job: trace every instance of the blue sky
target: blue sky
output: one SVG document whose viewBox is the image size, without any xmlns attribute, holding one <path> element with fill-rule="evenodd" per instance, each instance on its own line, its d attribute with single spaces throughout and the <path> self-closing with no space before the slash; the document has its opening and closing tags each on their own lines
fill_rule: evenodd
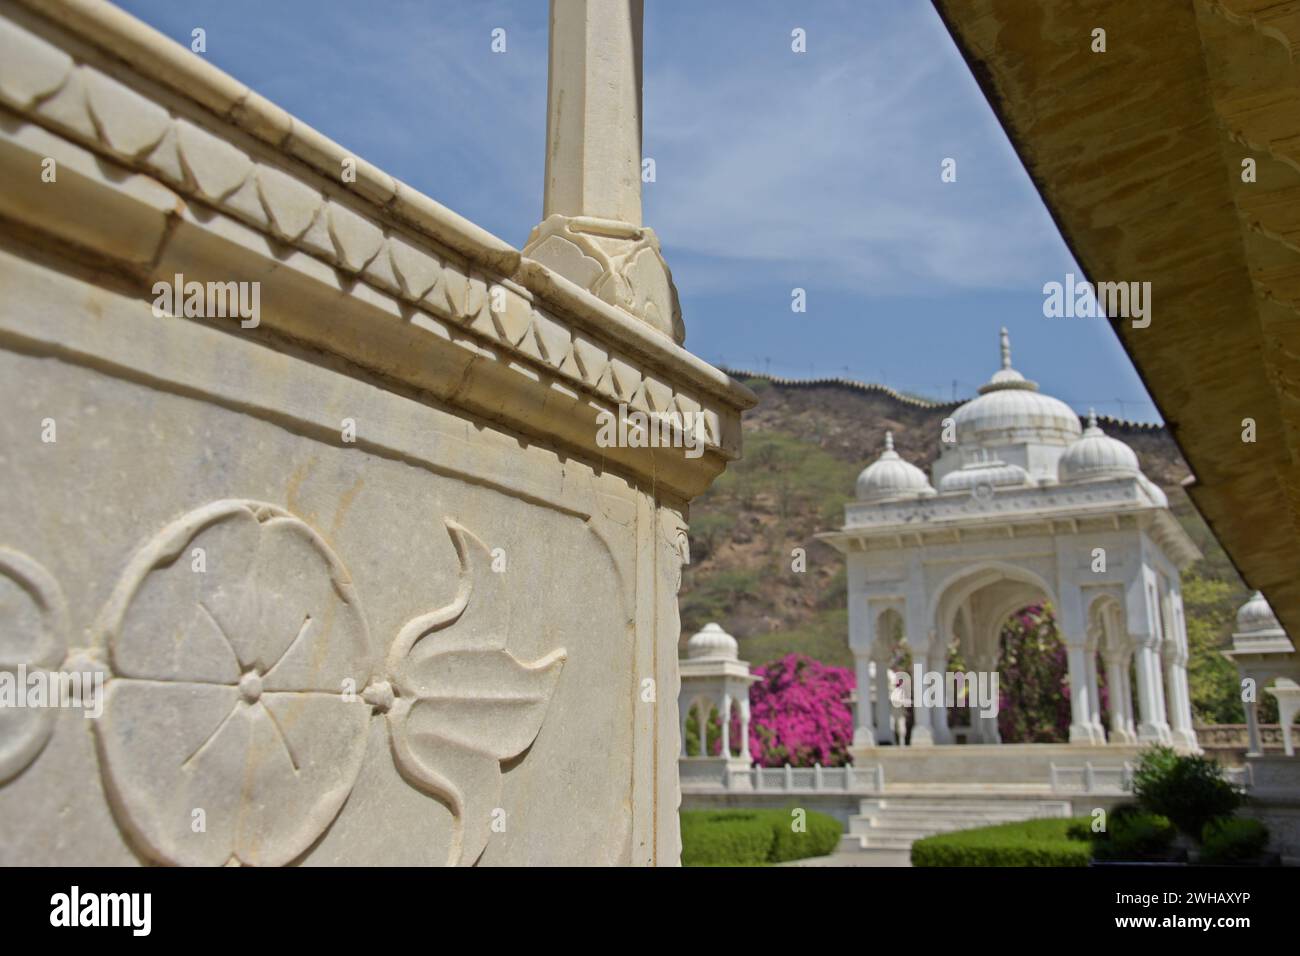
<svg viewBox="0 0 1300 956">
<path fill-rule="evenodd" d="M 997 329 L 1009 326 L 1017 369 L 1078 409 L 1158 421 L 1157 413 L 1109 327 L 1100 319 L 1044 318 L 1042 285 L 1078 271 L 1010 145 L 929 3 L 919 0 L 716 0 L 651 0 L 646 4 L 644 152 L 655 159 L 658 180 L 644 188 L 645 221 L 658 231 L 681 295 L 689 348 L 710 361 L 793 377 L 845 376 L 934 397 L 969 396 L 998 366 Z M 541 215 L 546 99 L 546 0 L 375 0 L 367 5 L 331 0 L 116 0 L 124 8 L 187 46 L 195 26 L 207 31 L 207 59 L 366 159 L 518 246 Z M 942 183 L 939 166 L 949 156 L 957 161 L 957 182 Z M 807 313 L 790 311 L 793 287 L 807 290 Z M 506 29 L 507 53 L 490 51 L 492 29 Z M 807 33 L 807 53 L 791 52 L 791 29 Z"/>
</svg>

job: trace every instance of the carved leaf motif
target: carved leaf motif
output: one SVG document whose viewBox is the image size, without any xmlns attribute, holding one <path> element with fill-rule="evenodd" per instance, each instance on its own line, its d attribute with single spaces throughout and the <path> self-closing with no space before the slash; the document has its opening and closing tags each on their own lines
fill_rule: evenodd
<svg viewBox="0 0 1300 956">
<path fill-rule="evenodd" d="M 448 803 L 455 817 L 455 830 L 449 863 L 473 865 L 487 846 L 492 812 L 501 802 L 500 762 L 521 755 L 536 739 L 566 657 L 562 647 L 533 663 L 521 662 L 502 647 L 506 639 L 505 601 L 496 596 L 502 576 L 490 570 L 488 549 L 476 536 L 450 519 L 447 526 L 462 568 L 456 596 L 448 606 L 408 622 L 395 640 L 389 658 L 390 678 L 400 696 L 388 713 L 393 751 L 399 769 L 410 783 Z"/>
</svg>

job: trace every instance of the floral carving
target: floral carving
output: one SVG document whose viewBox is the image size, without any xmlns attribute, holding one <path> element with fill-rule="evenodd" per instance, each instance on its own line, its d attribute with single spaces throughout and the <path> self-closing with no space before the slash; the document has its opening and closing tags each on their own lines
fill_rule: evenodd
<svg viewBox="0 0 1300 956">
<path fill-rule="evenodd" d="M 562 647 L 533 663 L 522 663 L 505 650 L 504 599 L 497 593 L 503 576 L 490 570 L 488 549 L 477 537 L 452 520 L 445 522 L 460 561 L 461 573 L 457 595 L 449 605 L 409 622 L 400 632 L 389 653 L 388 670 L 398 696 L 388 714 L 393 752 L 400 771 L 413 785 L 449 803 L 456 820 L 450 864 L 473 865 L 487 846 L 492 812 L 501 798 L 500 762 L 522 754 L 536 738 L 566 658 Z"/>
<path fill-rule="evenodd" d="M 105 609 L 102 630 L 114 674 L 107 684 L 104 714 L 96 726 L 106 785 L 120 820 L 148 856 L 167 862 L 208 865 L 232 862 L 267 865 L 288 863 L 306 850 L 334 818 L 352 788 L 363 759 L 371 709 L 359 696 L 344 691 L 367 685 L 373 656 L 366 625 L 346 569 L 321 537 L 299 519 L 273 506 L 247 501 L 220 501 L 196 510 L 168 526 L 133 559 Z"/>
<path fill-rule="evenodd" d="M 57 583 L 40 564 L 16 551 L 0 547 L 0 670 L 18 675 L 20 666 L 28 671 L 55 669 L 63 658 L 68 627 L 66 605 Z M 0 784 L 20 773 L 40 754 L 52 733 L 55 710 L 48 707 L 0 707 Z"/>
<path fill-rule="evenodd" d="M 288 863 L 302 856 L 333 822 L 356 782 L 376 713 L 387 719 L 394 759 L 405 780 L 448 805 L 455 820 L 450 862 L 473 864 L 484 851 L 501 792 L 501 762 L 527 751 L 540 727 L 564 661 L 563 649 L 526 664 L 505 651 L 506 630 L 485 544 L 454 521 L 445 522 L 460 563 L 460 583 L 451 603 L 404 626 L 381 664 L 347 570 L 328 544 L 302 520 L 270 504 L 228 499 L 199 508 L 167 526 L 131 559 L 96 628 L 111 664 L 103 715 L 96 728 L 106 791 L 119 822 L 145 856 L 160 862 L 203 865 Z"/>
</svg>

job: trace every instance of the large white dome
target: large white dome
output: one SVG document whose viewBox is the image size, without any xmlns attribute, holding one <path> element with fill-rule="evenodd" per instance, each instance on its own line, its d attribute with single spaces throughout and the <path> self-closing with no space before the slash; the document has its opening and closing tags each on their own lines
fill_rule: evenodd
<svg viewBox="0 0 1300 956">
<path fill-rule="evenodd" d="M 1058 462 L 1058 479 L 1061 483 L 1099 478 L 1120 477 L 1136 477 L 1140 471 L 1138 459 L 1133 450 L 1123 442 L 1105 435 L 1097 424 L 1095 412 L 1090 412 L 1089 423 L 1081 438 L 1070 445 Z"/>
<path fill-rule="evenodd" d="M 980 396 L 958 407 L 953 416 L 957 442 L 964 445 L 990 445 L 1026 442 L 1067 445 L 1079 438 L 1082 432 L 1078 416 L 1064 401 L 1039 393 L 1037 384 L 1026 379 L 1011 366 L 1009 338 L 1004 327 L 1001 332 L 1002 367 L 980 390 Z"/>
<path fill-rule="evenodd" d="M 882 501 L 890 499 L 929 496 L 935 493 L 923 471 L 902 459 L 894 449 L 892 432 L 886 432 L 885 448 L 878 459 L 860 473 L 856 483 L 856 498 L 861 501 Z"/>
</svg>

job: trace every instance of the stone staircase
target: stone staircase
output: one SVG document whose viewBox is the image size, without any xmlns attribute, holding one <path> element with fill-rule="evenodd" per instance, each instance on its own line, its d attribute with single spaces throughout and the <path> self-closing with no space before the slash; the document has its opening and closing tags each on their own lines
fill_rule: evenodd
<svg viewBox="0 0 1300 956">
<path fill-rule="evenodd" d="M 939 833 L 1045 817 L 1064 818 L 1071 814 L 1069 800 L 1054 799 L 1047 788 L 999 788 L 988 785 L 972 787 L 953 786 L 929 788 L 914 786 L 903 788 L 887 788 L 883 796 L 860 800 L 859 814 L 850 818 L 848 831 L 842 838 L 840 851 L 909 851 L 914 840 Z"/>
</svg>

